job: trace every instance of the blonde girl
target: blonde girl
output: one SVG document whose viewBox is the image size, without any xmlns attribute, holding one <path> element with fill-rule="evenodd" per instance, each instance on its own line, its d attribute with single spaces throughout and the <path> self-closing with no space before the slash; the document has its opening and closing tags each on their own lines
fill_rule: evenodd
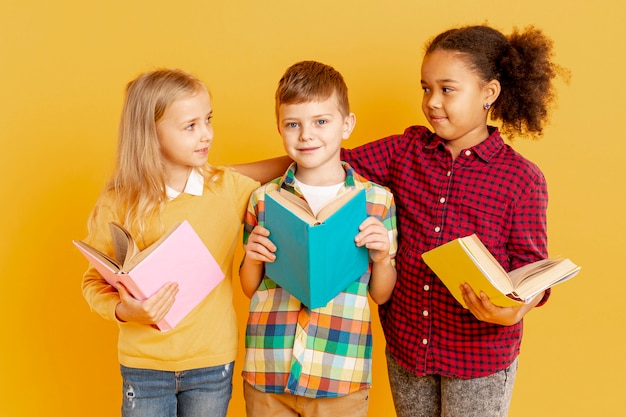
<svg viewBox="0 0 626 417">
<path fill-rule="evenodd" d="M 220 265 L 226 277 L 199 305 L 172 330 L 163 333 L 154 326 L 168 311 L 175 299 L 178 287 L 170 282 L 146 300 L 134 299 L 123 286 L 111 287 L 92 266 L 84 274 L 82 284 L 83 293 L 92 310 L 119 325 L 118 354 L 123 382 L 122 417 L 154 417 L 225 416 L 231 396 L 233 363 L 237 354 L 237 333 L 235 313 L 232 303 L 232 262 L 249 195 L 260 183 L 229 169 L 210 166 L 207 161 L 214 134 L 211 120 L 213 112 L 210 95 L 205 85 L 189 73 L 175 69 L 159 69 L 139 76 L 128 84 L 120 123 L 117 160 L 113 174 L 89 218 L 88 243 L 109 254 L 113 253 L 108 223 L 114 221 L 121 223 L 133 234 L 140 248 L 150 245 L 175 223 L 188 220 Z"/>
</svg>

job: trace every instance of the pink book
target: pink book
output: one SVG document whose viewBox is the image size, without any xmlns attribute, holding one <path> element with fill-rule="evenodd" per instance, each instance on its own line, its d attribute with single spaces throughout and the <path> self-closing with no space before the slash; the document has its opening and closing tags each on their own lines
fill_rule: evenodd
<svg viewBox="0 0 626 417">
<path fill-rule="evenodd" d="M 155 293 L 167 282 L 178 282 L 179 291 L 176 296 L 176 300 L 167 314 L 156 326 L 162 331 L 171 330 L 213 290 L 224 279 L 224 274 L 212 255 L 188 222 L 184 221 L 175 225 L 156 242 L 140 252 L 129 233 L 119 224 L 110 222 L 115 258 L 110 257 L 81 241 L 72 241 L 76 246 L 109 284 L 115 287 L 119 281 L 126 287 L 132 296 L 140 300 L 148 298 Z"/>
</svg>

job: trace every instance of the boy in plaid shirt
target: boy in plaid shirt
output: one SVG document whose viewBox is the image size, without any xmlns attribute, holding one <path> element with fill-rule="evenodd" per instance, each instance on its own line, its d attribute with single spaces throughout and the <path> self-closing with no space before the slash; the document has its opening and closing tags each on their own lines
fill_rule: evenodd
<svg viewBox="0 0 626 417">
<path fill-rule="evenodd" d="M 267 416 L 307 416 L 322 415 L 365 416 L 368 408 L 368 393 L 371 383 L 372 336 L 368 293 L 374 302 L 381 304 L 389 300 L 396 281 L 394 262 L 397 237 L 394 199 L 390 192 L 355 173 L 351 167 L 340 160 L 341 142 L 348 138 L 355 125 L 355 115 L 349 111 L 347 88 L 341 74 L 329 66 L 313 61 L 303 61 L 290 67 L 280 80 L 276 94 L 276 112 L 278 128 L 287 154 L 295 161 L 283 176 L 275 179 L 253 192 L 246 215 L 244 233 L 245 257 L 240 270 L 242 289 L 251 300 L 246 335 L 246 356 L 243 373 L 247 415 L 256 417 Z M 292 193 L 306 201 L 315 213 L 335 196 L 351 189 L 365 189 L 367 217 L 355 238 L 355 244 L 368 248 L 371 262 L 368 270 L 323 307 L 310 309 L 264 274 L 265 262 L 274 262 L 276 246 L 271 242 L 271 232 L 264 228 L 264 199 L 266 193 L 280 188 Z"/>
</svg>

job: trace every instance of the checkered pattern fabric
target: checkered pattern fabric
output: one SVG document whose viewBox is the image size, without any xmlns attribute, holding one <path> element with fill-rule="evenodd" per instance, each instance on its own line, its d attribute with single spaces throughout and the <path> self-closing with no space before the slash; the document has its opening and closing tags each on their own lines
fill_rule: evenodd
<svg viewBox="0 0 626 417">
<path fill-rule="evenodd" d="M 443 141 L 422 125 L 406 128 L 405 133 L 374 141 L 354 149 L 342 151 L 342 159 L 348 162 L 360 173 L 375 182 L 390 187 L 397 205 L 399 246 L 397 258 L 398 281 L 391 300 L 379 309 L 389 351 L 400 365 L 417 375 L 437 374 L 457 378 L 471 378 L 489 375 L 508 367 L 518 355 L 522 336 L 522 322 L 512 326 L 500 326 L 479 321 L 459 304 L 421 258 L 422 253 L 455 238 L 476 233 L 507 271 L 547 256 L 547 234 L 546 227 L 547 189 L 545 179 L 540 169 L 505 144 L 497 129 L 490 127 L 490 136 L 478 145 L 464 150 L 453 160 Z"/>
<path fill-rule="evenodd" d="M 259 287 L 251 299 L 249 316 L 246 331 L 246 353 L 243 375 L 246 381 L 260 391 L 274 394 L 287 393 L 312 398 L 330 398 L 346 395 L 369 387 L 371 383 L 372 336 L 368 291 L 370 275 L 369 270 L 323 307 L 310 310 L 268 277 L 264 277 Z M 367 214 L 381 220 L 389 232 L 391 245 L 390 254 L 395 257 L 396 247 L 396 230 L 395 207 L 391 193 L 384 188 L 371 183 L 354 172 L 347 163 L 343 165 L 347 175 L 344 187 L 366 188 Z M 302 197 L 294 182 L 294 165 L 282 176 L 258 189 L 252 194 L 244 226 L 244 244 L 255 225 L 264 223 L 264 196 L 267 191 L 282 187 Z"/>
</svg>

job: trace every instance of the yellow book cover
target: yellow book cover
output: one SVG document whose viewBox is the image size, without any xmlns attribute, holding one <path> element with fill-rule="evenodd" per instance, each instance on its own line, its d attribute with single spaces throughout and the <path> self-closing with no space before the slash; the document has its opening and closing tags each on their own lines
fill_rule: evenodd
<svg viewBox="0 0 626 417">
<path fill-rule="evenodd" d="M 433 271 L 445 285 L 458 302 L 467 308 L 462 296 L 460 286 L 464 283 L 468 283 L 477 294 L 484 292 L 494 304 L 504 307 L 518 305 L 529 302 L 535 296 L 548 288 L 572 278 L 580 271 L 581 267 L 566 258 L 548 258 L 531 263 L 507 273 L 475 234 L 455 239 L 422 254 L 423 260 Z"/>
</svg>

